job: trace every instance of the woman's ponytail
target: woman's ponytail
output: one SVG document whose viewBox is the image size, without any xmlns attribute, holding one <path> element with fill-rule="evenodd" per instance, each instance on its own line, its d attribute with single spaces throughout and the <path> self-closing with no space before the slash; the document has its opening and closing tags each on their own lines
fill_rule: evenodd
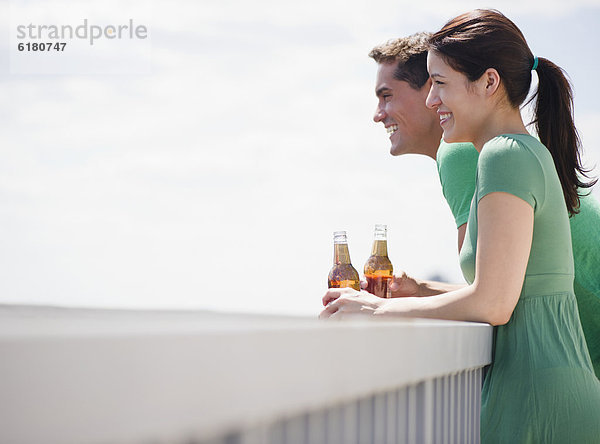
<svg viewBox="0 0 600 444">
<path fill-rule="evenodd" d="M 596 183 L 597 179 L 587 183 L 582 181 L 582 177 L 588 178 L 589 171 L 582 166 L 581 157 L 581 144 L 579 136 L 574 124 L 573 111 L 573 96 L 571 86 L 562 69 L 547 59 L 538 58 L 536 70 L 539 80 L 535 99 L 534 116 L 533 122 L 541 142 L 546 146 L 552 155 L 562 187 L 568 211 L 571 215 L 579 212 L 579 193 L 580 189 L 590 188 Z"/>
</svg>

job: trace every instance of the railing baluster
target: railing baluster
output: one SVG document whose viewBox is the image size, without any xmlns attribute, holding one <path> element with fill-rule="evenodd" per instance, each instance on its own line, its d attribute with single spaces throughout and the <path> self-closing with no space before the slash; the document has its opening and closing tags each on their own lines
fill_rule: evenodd
<svg viewBox="0 0 600 444">
<path fill-rule="evenodd" d="M 408 396 L 408 416 L 407 420 L 408 424 L 408 442 L 413 443 L 417 442 L 417 404 L 416 400 L 417 396 L 417 387 L 414 385 L 410 385 L 407 390 Z"/>
<path fill-rule="evenodd" d="M 359 435 L 358 406 L 358 402 L 351 402 L 343 406 L 343 438 L 342 442 L 345 444 L 360 444 L 358 439 Z"/>
<path fill-rule="evenodd" d="M 307 415 L 299 415 L 301 416 L 294 417 L 286 421 L 285 426 L 285 444 L 306 444 L 307 420 Z"/>
<path fill-rule="evenodd" d="M 398 408 L 397 410 L 398 414 L 397 427 L 398 433 L 398 441 L 400 444 L 409 442 L 409 417 L 408 394 L 408 388 L 403 386 L 398 392 Z"/>
<path fill-rule="evenodd" d="M 468 374 L 469 380 L 468 406 L 467 410 L 468 420 L 468 442 L 471 444 L 475 444 L 474 435 L 474 419 L 475 387 L 475 370 L 469 370 Z"/>
<path fill-rule="evenodd" d="M 385 394 L 386 407 L 386 437 L 385 444 L 397 444 L 396 422 L 397 408 L 397 390 L 389 391 Z"/>
<path fill-rule="evenodd" d="M 373 416 L 374 412 L 373 405 L 373 397 L 369 397 L 364 399 L 359 400 L 358 405 L 358 440 L 359 444 L 369 444 L 373 442 Z"/>
<path fill-rule="evenodd" d="M 434 442 L 433 439 L 434 434 L 433 430 L 434 426 L 434 381 L 428 380 L 423 383 L 424 387 L 423 412 L 424 417 L 423 421 L 424 433 L 424 442 L 427 444 L 431 444 Z"/>
<path fill-rule="evenodd" d="M 326 444 L 344 444 L 343 436 L 344 430 L 344 408 L 338 405 L 333 407 L 329 409 L 327 413 L 326 432 Z"/>
<path fill-rule="evenodd" d="M 475 422 L 475 437 L 478 443 L 480 439 L 479 420 L 481 413 L 481 389 L 483 372 L 483 368 L 477 369 L 477 391 L 475 397 L 475 417 L 478 419 Z"/>
<path fill-rule="evenodd" d="M 373 417 L 374 421 L 373 432 L 374 433 L 373 442 L 375 444 L 386 444 L 387 418 L 387 407 L 386 398 L 385 394 L 381 394 L 374 395 L 374 407 L 373 411 L 374 415 Z"/>
<path fill-rule="evenodd" d="M 444 398 L 443 402 L 444 408 L 444 415 L 443 413 L 444 423 L 443 442 L 447 444 L 451 442 L 450 439 L 450 417 L 451 413 L 450 402 L 450 382 L 451 378 L 448 374 L 443 377 L 444 389 Z"/>
<path fill-rule="evenodd" d="M 260 427 L 255 427 L 246 431 L 240 435 L 240 444 L 266 444 L 268 441 L 268 439 L 265 427 L 259 426 Z"/>
<path fill-rule="evenodd" d="M 435 444 L 439 444 L 441 442 L 442 422 L 442 407 L 441 403 L 442 387 L 442 382 L 440 378 L 434 378 L 435 384 L 434 383 L 435 390 L 435 396 L 433 400 L 433 409 L 435 413 L 434 417 L 435 421 L 433 427 L 434 430 L 433 441 Z"/>
<path fill-rule="evenodd" d="M 449 444 L 456 444 L 454 435 L 455 425 L 455 377 L 454 373 L 448 376 L 449 391 L 448 406 L 449 410 L 448 419 L 448 424 Z"/>
<path fill-rule="evenodd" d="M 314 443 L 316 444 L 323 443 L 323 444 L 327 443 L 326 427 L 327 421 L 330 411 L 326 410 L 321 410 L 316 412 L 310 413 L 308 416 L 308 424 L 307 443 L 310 444 Z"/>
<path fill-rule="evenodd" d="M 278 421 L 271 425 L 268 431 L 268 444 L 281 444 L 285 443 L 285 429 L 283 421 Z"/>
</svg>

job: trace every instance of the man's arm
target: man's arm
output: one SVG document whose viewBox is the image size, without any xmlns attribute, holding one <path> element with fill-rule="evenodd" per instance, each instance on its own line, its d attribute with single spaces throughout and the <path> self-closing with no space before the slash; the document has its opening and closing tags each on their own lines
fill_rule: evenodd
<svg viewBox="0 0 600 444">
<path fill-rule="evenodd" d="M 467 284 L 451 284 L 442 282 L 416 279 L 409 276 L 404 272 L 399 276 L 394 276 L 390 289 L 392 298 L 433 296 L 462 288 Z"/>
<path fill-rule="evenodd" d="M 443 194 L 454 216 L 458 232 L 458 248 L 459 254 L 462 247 L 466 232 L 466 224 L 468 217 L 472 198 L 474 193 L 476 182 L 476 173 L 478 158 L 479 155 L 473 145 L 464 143 L 448 144 L 442 141 L 438 150 L 436 159 L 437 167 Z"/>
<path fill-rule="evenodd" d="M 457 231 L 458 239 L 458 249 L 459 255 L 465 238 L 467 224 L 465 223 L 458 227 Z"/>
</svg>

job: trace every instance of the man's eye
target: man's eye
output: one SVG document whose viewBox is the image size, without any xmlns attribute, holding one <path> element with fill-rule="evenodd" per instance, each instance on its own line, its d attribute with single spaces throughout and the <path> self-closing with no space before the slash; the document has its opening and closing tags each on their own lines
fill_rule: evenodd
<svg viewBox="0 0 600 444">
<path fill-rule="evenodd" d="M 439 85 L 443 85 L 444 83 L 444 82 L 437 80 L 436 79 L 435 84 Z"/>
<path fill-rule="evenodd" d="M 391 97 L 391 94 L 385 94 L 382 96 L 384 100 L 386 100 Z"/>
</svg>

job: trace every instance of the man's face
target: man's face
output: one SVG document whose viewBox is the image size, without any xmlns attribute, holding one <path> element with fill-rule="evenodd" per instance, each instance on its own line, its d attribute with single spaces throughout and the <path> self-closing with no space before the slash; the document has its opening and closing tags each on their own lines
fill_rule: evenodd
<svg viewBox="0 0 600 444">
<path fill-rule="evenodd" d="M 426 107 L 425 103 L 431 82 L 429 79 L 420 90 L 413 89 L 408 82 L 395 79 L 393 73 L 396 67 L 396 63 L 379 64 L 375 91 L 379 101 L 374 117 L 374 121 L 383 123 L 388 132 L 391 143 L 390 153 L 395 156 L 410 153 L 428 155 L 434 157 L 441 137 L 441 130 L 436 113 Z"/>
</svg>

